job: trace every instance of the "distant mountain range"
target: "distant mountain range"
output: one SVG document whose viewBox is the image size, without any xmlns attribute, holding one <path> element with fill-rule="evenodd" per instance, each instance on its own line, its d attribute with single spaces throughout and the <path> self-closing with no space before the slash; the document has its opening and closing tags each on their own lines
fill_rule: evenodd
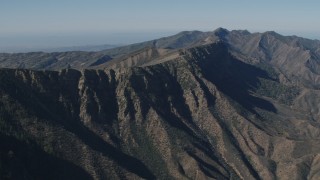
<svg viewBox="0 0 320 180">
<path fill-rule="evenodd" d="M 19 53 L 38 52 L 48 52 L 46 53 L 55 52 L 59 52 L 78 51 L 99 51 L 113 48 L 121 46 L 122 45 L 87 45 L 83 46 L 76 46 L 58 47 L 44 47 L 46 48 L 40 47 L 21 47 L 17 46 L 5 47 L 0 47 L 0 53 Z"/>
<path fill-rule="evenodd" d="M 0 126 L 0 179 L 195 179 L 320 179 L 320 41 L 307 39 L 295 36 L 284 36 L 272 31 L 261 33 L 251 33 L 245 30 L 229 30 L 220 28 L 211 32 L 187 31 L 171 36 L 150 41 L 93 52 L 82 52 L 78 51 L 64 52 L 4 53 L 0 54 Z"/>
</svg>

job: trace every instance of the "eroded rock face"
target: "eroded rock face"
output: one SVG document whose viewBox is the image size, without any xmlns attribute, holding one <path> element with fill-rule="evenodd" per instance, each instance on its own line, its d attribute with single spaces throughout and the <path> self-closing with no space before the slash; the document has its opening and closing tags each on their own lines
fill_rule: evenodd
<svg viewBox="0 0 320 180">
<path fill-rule="evenodd" d="M 89 179 L 220 179 L 300 179 L 305 178 L 318 179 L 320 143 L 318 142 L 319 134 L 319 123 L 316 118 L 317 112 L 308 113 L 315 101 L 311 97 L 316 97 L 317 92 L 283 79 L 282 74 L 267 65 L 247 63 L 230 54 L 226 45 L 222 41 L 213 44 L 182 50 L 173 59 L 146 66 L 115 69 L 110 68 L 103 70 L 84 70 L 80 71 L 69 69 L 57 72 L 49 71 L 14 70 L 4 69 L 0 70 L 1 144 L 1 176 L 6 177 L 35 179 L 43 177 Z M 23 175 L 17 174 L 11 172 L 23 172 Z"/>
</svg>

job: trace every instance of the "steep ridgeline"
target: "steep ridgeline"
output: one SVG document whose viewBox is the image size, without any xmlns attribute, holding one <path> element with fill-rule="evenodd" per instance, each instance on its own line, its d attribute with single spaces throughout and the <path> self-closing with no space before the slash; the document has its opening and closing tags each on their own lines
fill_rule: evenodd
<svg viewBox="0 0 320 180">
<path fill-rule="evenodd" d="M 126 67 L 150 65 L 149 61 L 153 61 L 151 64 L 156 64 L 159 60 L 161 63 L 164 58 L 171 60 L 180 49 L 190 48 L 209 44 L 222 41 L 226 44 L 230 52 L 239 59 L 243 61 L 254 65 L 257 63 L 269 64 L 276 68 L 279 73 L 283 74 L 283 80 L 288 79 L 293 82 L 300 83 L 310 88 L 320 88 L 320 40 L 310 40 L 295 36 L 283 36 L 272 31 L 261 33 L 251 33 L 245 30 L 234 30 L 230 31 L 222 28 L 215 29 L 217 30 L 207 32 L 195 31 L 185 31 L 172 36 L 162 38 L 140 43 L 105 50 L 97 52 L 83 52 L 77 51 L 71 52 L 49 53 L 38 52 L 28 53 L 0 53 L 0 68 L 12 68 L 40 70 L 59 70 L 69 68 L 80 70 L 85 69 L 97 69 Z"/>
<path fill-rule="evenodd" d="M 257 62 L 255 66 L 238 59 L 230 53 L 226 44 L 221 41 L 216 43 L 180 50 L 178 56 L 168 56 L 173 58 L 140 67 L 98 70 L 84 70 L 80 71 L 69 69 L 57 72 L 47 71 L 15 70 L 0 69 L 0 135 L 1 141 L 0 158 L 0 179 L 10 178 L 15 179 L 152 179 L 287 179 L 320 179 L 320 145 L 319 141 L 320 125 L 318 119 L 314 119 L 315 112 L 310 113 L 309 105 L 300 99 L 304 97 L 303 87 L 281 79 L 282 74 L 271 66 Z"/>
</svg>

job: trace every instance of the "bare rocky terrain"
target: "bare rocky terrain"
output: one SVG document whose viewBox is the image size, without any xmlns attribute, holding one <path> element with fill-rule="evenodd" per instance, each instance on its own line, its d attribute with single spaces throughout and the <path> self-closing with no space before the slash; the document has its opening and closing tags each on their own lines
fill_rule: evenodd
<svg viewBox="0 0 320 180">
<path fill-rule="evenodd" d="M 293 36 L 283 36 L 274 32 L 252 33 L 245 31 L 230 31 L 220 28 L 211 32 L 182 32 L 173 36 L 142 43 L 96 52 L 1 54 L 0 59 L 0 110 L 0 179 L 246 179 L 320 179 L 320 123 L 319 119 L 320 83 L 320 42 Z"/>
</svg>

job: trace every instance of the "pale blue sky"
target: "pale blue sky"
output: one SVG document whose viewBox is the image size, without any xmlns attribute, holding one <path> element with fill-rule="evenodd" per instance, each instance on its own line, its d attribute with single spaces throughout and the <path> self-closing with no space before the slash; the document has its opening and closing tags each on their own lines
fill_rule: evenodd
<svg viewBox="0 0 320 180">
<path fill-rule="evenodd" d="M 37 0 L 0 0 L 0 47 L 6 45 L 40 45 L 46 43 L 49 45 L 75 45 L 129 43 L 151 39 L 176 33 L 185 30 L 197 30 L 208 31 L 213 30 L 219 27 L 224 27 L 230 30 L 235 29 L 246 29 L 252 32 L 273 30 L 286 35 L 290 35 L 294 34 L 310 38 L 316 38 L 320 39 L 320 25 L 319 21 L 320 13 L 320 0 L 271 0 L 267 1 L 257 0 L 166 0 L 159 1 L 151 0 Z"/>
</svg>

